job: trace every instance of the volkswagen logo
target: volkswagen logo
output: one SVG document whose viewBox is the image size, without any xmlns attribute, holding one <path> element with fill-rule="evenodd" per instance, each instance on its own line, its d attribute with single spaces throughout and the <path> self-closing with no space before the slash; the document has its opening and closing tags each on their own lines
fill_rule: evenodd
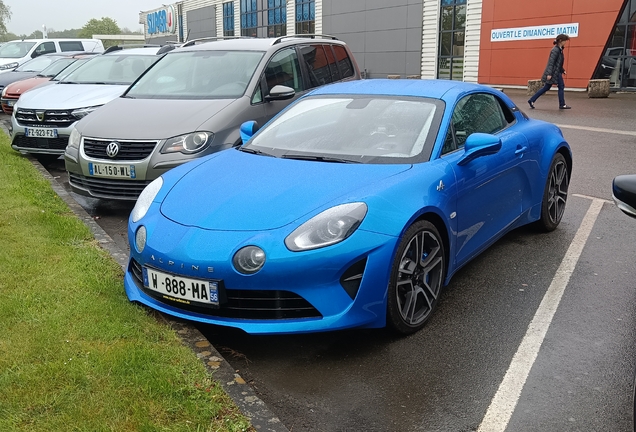
<svg viewBox="0 0 636 432">
<path fill-rule="evenodd" d="M 119 143 L 115 142 L 110 142 L 106 148 L 106 153 L 110 158 L 114 158 L 118 153 L 120 148 Z"/>
</svg>

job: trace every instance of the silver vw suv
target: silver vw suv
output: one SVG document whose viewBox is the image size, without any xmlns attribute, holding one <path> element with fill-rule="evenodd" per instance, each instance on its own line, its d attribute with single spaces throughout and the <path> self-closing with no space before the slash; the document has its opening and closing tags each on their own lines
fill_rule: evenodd
<svg viewBox="0 0 636 432">
<path fill-rule="evenodd" d="M 295 99 L 315 87 L 336 81 L 361 79 L 358 67 L 347 45 L 331 36 L 303 35 L 274 38 L 237 38 L 196 43 L 192 40 L 168 53 L 147 70 L 124 94 L 77 123 L 72 131 L 64 156 L 71 189 L 77 193 L 98 198 L 122 200 L 135 200 L 147 184 L 168 170 L 187 161 L 240 144 L 240 124 L 255 119 L 261 126 Z"/>
</svg>

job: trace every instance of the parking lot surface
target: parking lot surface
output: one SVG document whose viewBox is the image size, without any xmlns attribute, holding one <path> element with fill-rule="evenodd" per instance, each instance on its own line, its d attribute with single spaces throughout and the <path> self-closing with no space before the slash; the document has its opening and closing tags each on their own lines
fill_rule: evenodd
<svg viewBox="0 0 636 432">
<path fill-rule="evenodd" d="M 636 221 L 625 216 L 611 203 L 611 181 L 617 174 L 636 173 L 636 126 L 632 120 L 636 107 L 636 94 L 613 94 L 607 99 L 588 99 L 584 93 L 565 93 L 570 111 L 559 111 L 555 91 L 540 98 L 534 111 L 527 108 L 525 91 L 505 90 L 529 116 L 559 124 L 573 151 L 574 163 L 567 208 L 560 227 L 551 234 L 537 234 L 531 227 L 514 230 L 457 273 L 443 293 L 436 313 L 422 331 L 401 339 L 383 330 L 352 330 L 333 333 L 285 336 L 251 336 L 206 325 L 198 328 L 291 431 L 504 431 L 626 431 L 632 428 L 632 389 L 635 367 L 636 294 L 633 283 L 635 276 Z M 73 195 L 122 250 L 127 249 L 126 224 L 132 205 L 88 199 Z M 68 189 L 62 160 L 50 167 L 51 174 Z M 500 404 L 496 396 L 503 392 L 505 404 Z M 552 312 L 543 315 L 545 301 Z"/>
</svg>

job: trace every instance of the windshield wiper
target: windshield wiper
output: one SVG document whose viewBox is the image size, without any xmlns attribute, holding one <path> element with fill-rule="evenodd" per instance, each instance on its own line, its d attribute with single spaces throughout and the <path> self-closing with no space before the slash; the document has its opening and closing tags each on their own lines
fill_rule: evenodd
<svg viewBox="0 0 636 432">
<path fill-rule="evenodd" d="M 298 154 L 286 154 L 281 156 L 282 158 L 299 160 L 318 161 L 324 162 L 343 163 L 360 163 L 362 162 L 352 160 L 333 157 L 325 156 L 302 155 Z"/>
<path fill-rule="evenodd" d="M 275 157 L 274 155 L 267 153 L 263 152 L 263 151 L 251 148 L 241 146 L 241 147 L 236 148 L 240 151 L 252 154 L 261 155 L 266 156 Z"/>
</svg>

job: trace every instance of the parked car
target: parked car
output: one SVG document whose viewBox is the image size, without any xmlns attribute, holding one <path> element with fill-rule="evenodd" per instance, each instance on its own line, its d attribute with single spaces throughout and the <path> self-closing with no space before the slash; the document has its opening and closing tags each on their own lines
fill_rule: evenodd
<svg viewBox="0 0 636 432">
<path fill-rule="evenodd" d="M 131 83 L 159 58 L 160 47 L 134 48 L 109 52 L 94 57 L 53 85 L 36 88 L 22 94 L 14 108 L 12 119 L 12 148 L 18 151 L 34 154 L 43 163 L 48 163 L 62 155 L 67 144 L 69 136 L 74 128 L 75 123 L 108 102 L 121 95 Z"/>
<path fill-rule="evenodd" d="M 0 92 L 8 85 L 14 82 L 33 77 L 56 61 L 64 57 L 64 54 L 50 54 L 48 55 L 44 55 L 28 61 L 12 71 L 0 74 Z"/>
<path fill-rule="evenodd" d="M 204 41 L 191 41 L 169 53 L 154 65 L 120 97 L 77 124 L 65 153 L 65 164 L 72 190 L 79 194 L 105 199 L 135 200 L 146 185 L 168 170 L 190 160 L 240 144 L 240 124 L 253 118 L 263 125 L 294 100 L 311 89 L 327 83 L 360 79 L 360 72 L 346 43 L 331 37 L 312 36 L 263 39 L 230 39 L 197 44 Z"/>
<path fill-rule="evenodd" d="M 53 78 L 59 75 L 62 76 L 61 72 L 68 73 L 80 65 L 86 60 L 97 53 L 81 53 L 79 54 L 69 53 L 62 55 L 46 55 L 33 60 L 38 61 L 49 57 L 57 59 L 42 71 L 32 74 L 26 75 L 31 77 L 18 80 L 3 87 L 0 100 L 2 110 L 7 114 L 11 115 L 13 111 L 13 107 L 21 94 L 39 85 L 46 83 L 54 83 L 60 80 Z M 4 74 L 0 74 L 0 82 L 4 78 L 15 72 Z M 32 62 L 27 62 L 16 70 L 22 69 Z M 77 64 L 77 59 L 84 59 Z M 72 64 L 74 68 L 69 68 Z"/>
<path fill-rule="evenodd" d="M 160 176 L 144 189 L 130 215 L 128 230 L 130 257 L 124 283 L 128 298 L 170 315 L 197 322 L 238 328 L 250 333 L 285 333 L 323 331 L 357 327 L 389 327 L 404 335 L 421 329 L 436 308 L 442 288 L 460 268 L 512 229 L 531 223 L 548 232 L 559 226 L 566 204 L 572 165 L 571 149 L 556 125 L 528 118 L 506 95 L 490 87 L 446 80 L 362 80 L 320 87 L 285 110 L 257 132 L 253 121 L 241 126 L 246 144 L 184 164 Z"/>
<path fill-rule="evenodd" d="M 31 59 L 45 54 L 65 52 L 73 51 L 78 52 L 82 51 L 89 52 L 104 52 L 103 42 L 98 39 L 24 39 L 11 41 L 0 46 L 0 73 L 12 70 Z"/>
<path fill-rule="evenodd" d="M 632 174 L 627 175 L 621 175 L 614 178 L 612 185 L 613 199 L 619 209 L 629 216 L 636 218 L 636 175 Z"/>
</svg>

